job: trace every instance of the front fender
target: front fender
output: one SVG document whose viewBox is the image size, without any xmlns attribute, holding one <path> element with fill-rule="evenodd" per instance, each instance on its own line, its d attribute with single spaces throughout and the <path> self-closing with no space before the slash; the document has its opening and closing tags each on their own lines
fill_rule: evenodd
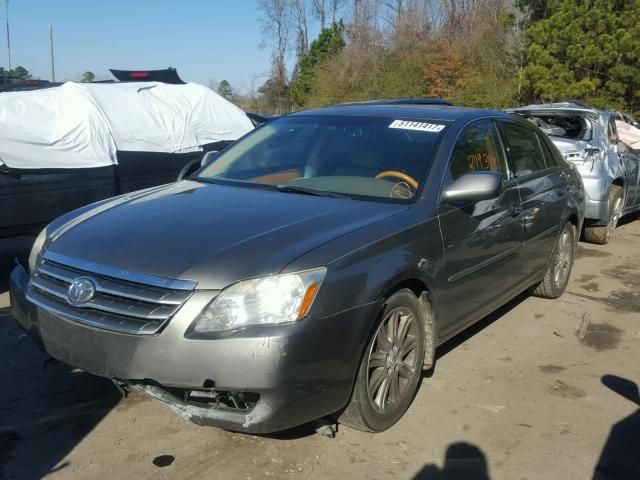
<svg viewBox="0 0 640 480">
<path fill-rule="evenodd" d="M 283 271 L 293 271 L 322 266 L 327 267 L 327 274 L 312 308 L 314 315 L 323 316 L 332 315 L 356 306 L 380 301 L 398 285 L 409 280 L 418 280 L 428 288 L 435 283 L 436 272 L 441 268 L 444 257 L 444 253 L 437 218 L 433 217 L 427 220 L 416 221 L 410 210 L 387 221 L 378 222 L 328 243 L 304 255 L 288 265 Z"/>
</svg>

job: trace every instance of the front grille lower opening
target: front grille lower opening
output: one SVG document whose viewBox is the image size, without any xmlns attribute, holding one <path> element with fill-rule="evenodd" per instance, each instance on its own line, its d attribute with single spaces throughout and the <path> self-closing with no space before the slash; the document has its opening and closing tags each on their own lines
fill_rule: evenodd
<svg viewBox="0 0 640 480">
<path fill-rule="evenodd" d="M 253 409 L 259 400 L 259 394 L 251 392 L 237 392 L 210 390 L 185 390 L 186 403 L 192 405 L 207 408 L 226 408 L 236 410 L 244 410 L 248 411 Z"/>
<path fill-rule="evenodd" d="M 140 382 L 128 382 L 134 384 L 140 384 L 150 386 L 160 390 L 166 395 L 168 395 L 179 401 L 191 406 L 208 409 L 220 409 L 247 412 L 253 410 L 260 398 L 260 394 L 253 392 L 245 392 L 217 390 L 213 388 L 203 389 L 189 389 L 164 386 L 153 380 L 147 379 Z"/>
</svg>

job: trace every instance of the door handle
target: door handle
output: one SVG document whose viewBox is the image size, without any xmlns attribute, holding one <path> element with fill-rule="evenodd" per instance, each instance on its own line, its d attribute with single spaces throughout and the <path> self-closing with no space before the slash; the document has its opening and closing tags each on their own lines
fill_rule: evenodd
<svg viewBox="0 0 640 480">
<path fill-rule="evenodd" d="M 521 206 L 517 204 L 514 204 L 509 207 L 508 212 L 508 213 L 511 217 L 515 217 L 521 214 L 523 210 Z"/>
</svg>

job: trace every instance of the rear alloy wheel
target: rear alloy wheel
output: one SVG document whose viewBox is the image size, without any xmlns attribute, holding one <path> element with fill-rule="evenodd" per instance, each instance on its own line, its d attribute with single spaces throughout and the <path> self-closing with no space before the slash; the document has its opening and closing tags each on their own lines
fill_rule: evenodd
<svg viewBox="0 0 640 480">
<path fill-rule="evenodd" d="M 610 210 L 608 224 L 604 226 L 585 227 L 584 232 L 584 238 L 587 242 L 604 245 L 610 241 L 614 233 L 618 223 L 623 214 L 624 206 L 624 193 L 622 187 L 617 185 L 613 185 L 610 192 L 609 199 Z"/>
<path fill-rule="evenodd" d="M 421 375 L 425 352 L 425 339 L 424 316 L 420 302 L 410 290 L 403 289 L 388 298 L 382 313 L 382 318 L 363 356 L 359 369 L 353 394 L 349 404 L 338 420 L 342 423 L 362 431 L 377 432 L 386 430 L 399 420 L 408 408 L 416 392 Z"/>
<path fill-rule="evenodd" d="M 539 297 L 552 299 L 559 298 L 564 292 L 568 283 L 575 256 L 576 242 L 575 228 L 571 223 L 567 222 L 564 226 L 558 238 L 553 254 L 543 281 L 539 284 L 530 290 L 531 294 Z"/>
</svg>

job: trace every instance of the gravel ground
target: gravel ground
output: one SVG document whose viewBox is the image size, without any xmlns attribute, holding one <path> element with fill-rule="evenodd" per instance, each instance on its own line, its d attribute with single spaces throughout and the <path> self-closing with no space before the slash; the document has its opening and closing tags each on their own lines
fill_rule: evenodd
<svg viewBox="0 0 640 480">
<path fill-rule="evenodd" d="M 20 331 L 9 317 L 6 279 L 15 255 L 27 252 L 31 238 L 0 240 L 0 478 L 20 479 L 174 478 L 259 479 L 264 477 L 318 479 L 336 478 L 459 479 L 533 479 L 640 478 L 640 401 L 637 384 L 640 380 L 640 220 L 627 219 L 609 246 L 580 244 L 570 286 L 562 298 L 552 302 L 522 295 L 439 349 L 435 370 L 426 373 L 414 403 L 403 419 L 388 432 L 372 435 L 341 427 L 335 439 L 318 436 L 309 425 L 271 436 L 244 435 L 185 423 L 156 401 L 136 393 L 123 400 L 108 381 L 55 362 L 49 362 Z M 599 463 L 608 476 L 594 473 Z"/>
</svg>

